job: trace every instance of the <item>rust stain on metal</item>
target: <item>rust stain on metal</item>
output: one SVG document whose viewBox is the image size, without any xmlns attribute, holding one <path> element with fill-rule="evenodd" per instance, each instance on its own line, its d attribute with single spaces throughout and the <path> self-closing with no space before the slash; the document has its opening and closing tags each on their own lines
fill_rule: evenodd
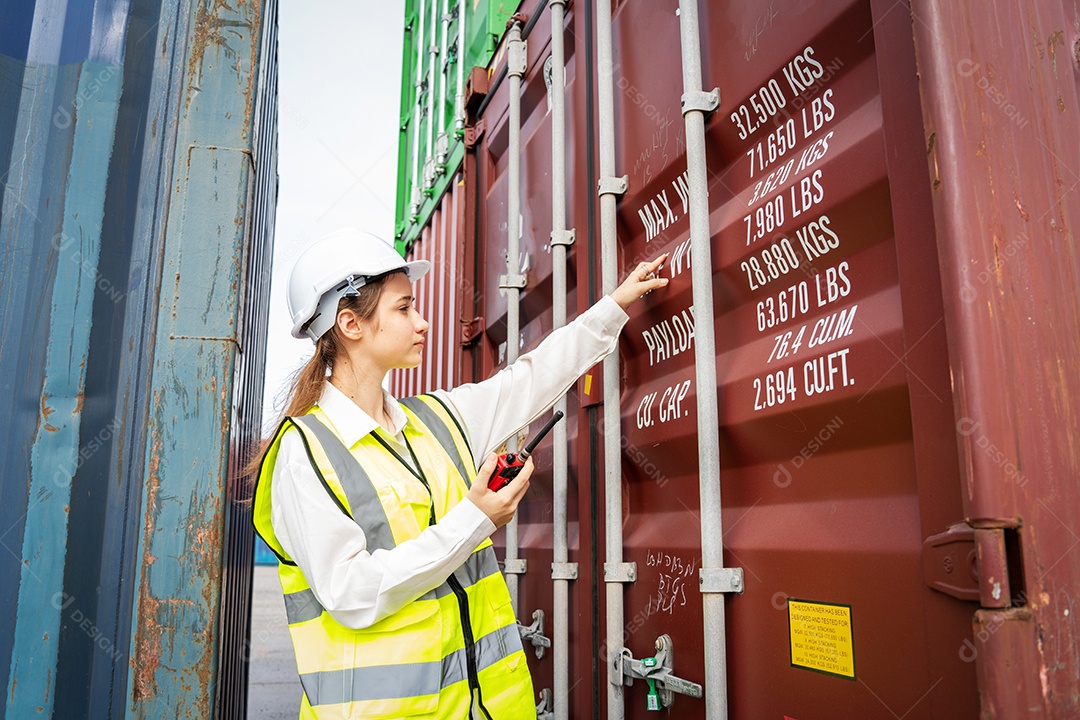
<svg viewBox="0 0 1080 720">
<path fill-rule="evenodd" d="M 41 397 L 41 417 L 44 421 L 43 429 L 49 432 L 56 432 L 60 429 L 48 422 L 49 418 L 56 411 L 49 404 L 49 396 L 47 393 L 43 393 Z"/>
<path fill-rule="evenodd" d="M 169 337 L 170 340 L 186 340 L 209 341 L 226 342 L 235 344 L 239 347 L 238 341 L 236 337 L 204 336 L 178 335 L 171 334 Z"/>
<path fill-rule="evenodd" d="M 164 599 L 164 603 L 169 606 L 194 606 L 194 601 L 186 598 L 174 598 L 170 597 Z"/>
<path fill-rule="evenodd" d="M 1019 197 L 1014 195 L 1014 201 L 1022 219 L 1025 221 L 1029 221 L 1030 217 L 1029 213 L 1024 207 Z"/>
<path fill-rule="evenodd" d="M 130 662 L 135 671 L 133 694 L 136 702 L 154 697 L 158 691 L 155 674 L 160 663 L 162 651 L 162 629 L 159 616 L 160 600 L 151 594 L 149 576 L 150 568 L 156 559 L 150 552 L 155 527 L 160 483 L 159 471 L 162 446 L 160 431 L 155 427 L 152 431 L 154 439 L 148 468 L 146 513 L 144 521 L 144 528 L 142 570 L 139 592 L 138 611 L 140 619 L 136 633 L 134 652 Z M 155 404 L 160 404 L 160 394 L 155 399 Z"/>
<path fill-rule="evenodd" d="M 212 493 L 202 500 L 200 511 L 191 513 L 186 535 L 190 538 L 189 549 L 189 560 L 198 577 L 202 579 L 201 588 L 206 616 L 209 621 L 202 632 L 196 634 L 201 637 L 200 645 L 207 649 L 193 668 L 205 697 L 213 686 L 215 677 L 213 653 L 208 650 L 214 647 L 217 626 L 212 620 L 218 616 L 218 592 L 220 588 L 220 552 L 222 545 L 223 507 L 218 493 Z M 193 495 L 191 505 L 196 508 L 197 500 Z"/>
<path fill-rule="evenodd" d="M 941 184 L 940 172 L 936 154 L 936 132 L 931 132 L 927 141 L 927 156 L 932 159 L 934 176 L 932 184 L 933 189 L 937 189 Z"/>
<path fill-rule="evenodd" d="M 251 71 L 248 75 L 248 83 L 244 93 L 244 122 L 242 126 L 242 137 L 247 140 L 249 131 L 252 126 L 252 115 L 255 107 L 254 96 L 254 84 L 256 80 L 256 73 Z M 250 58 L 253 67 L 258 56 L 259 46 L 259 30 L 262 26 L 261 16 L 262 12 L 262 3 L 254 3 L 252 21 L 250 27 L 253 31 L 249 33 L 251 45 Z M 244 5 L 246 0 L 239 0 L 239 5 Z"/>
<path fill-rule="evenodd" d="M 1049 36 L 1047 42 L 1049 56 L 1054 65 L 1055 72 L 1057 68 L 1056 63 L 1056 48 L 1058 44 L 1064 46 L 1064 35 L 1063 31 L 1056 31 Z"/>
<path fill-rule="evenodd" d="M 189 91 L 185 99 L 185 111 L 189 109 L 192 95 L 190 90 L 198 89 L 197 80 L 202 59 L 209 41 L 215 18 L 211 17 L 211 12 L 204 7 L 200 6 L 198 14 L 195 20 L 192 36 L 192 49 L 189 62 L 188 77 L 188 87 Z M 215 9 L 220 4 L 215 2 Z"/>
<path fill-rule="evenodd" d="M 221 19 L 222 11 L 237 13 L 237 9 L 224 0 L 214 0 L 212 7 L 201 7 L 195 20 L 192 36 L 192 47 L 188 70 L 188 93 L 185 99 L 185 111 L 189 108 L 193 90 L 199 90 L 200 69 L 207 49 L 211 42 L 221 46 L 241 71 L 247 59 L 248 68 L 254 68 L 258 56 L 259 32 L 261 25 L 261 3 L 255 3 L 250 6 L 251 17 L 249 22 Z M 248 80 L 243 92 L 244 102 L 244 122 L 241 128 L 241 137 L 246 140 L 250 132 L 254 102 L 254 88 L 257 72 L 251 71 L 245 73 Z M 250 49 L 246 57 L 240 55 L 227 41 L 222 28 L 245 28 L 249 37 Z M 246 6 L 245 0 L 239 0 L 238 6 Z M 230 30 L 232 35 L 241 36 L 236 30 Z"/>
</svg>

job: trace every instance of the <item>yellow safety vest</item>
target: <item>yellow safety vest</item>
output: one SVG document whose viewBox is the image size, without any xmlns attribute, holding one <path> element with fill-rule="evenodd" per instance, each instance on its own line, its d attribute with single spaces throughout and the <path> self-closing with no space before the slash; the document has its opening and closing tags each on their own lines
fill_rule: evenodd
<svg viewBox="0 0 1080 720">
<path fill-rule="evenodd" d="M 489 539 L 485 541 L 446 582 L 371 626 L 358 630 L 341 625 L 320 605 L 301 569 L 292 562 L 275 536 L 271 523 L 271 483 L 282 436 L 294 429 L 299 432 L 316 474 L 338 506 L 364 530 L 368 552 L 391 548 L 415 537 L 463 499 L 477 472 L 463 431 L 447 407 L 434 396 L 420 396 L 399 401 L 409 420 L 403 432 L 419 473 L 398 456 L 378 428 L 347 449 L 323 412 L 317 407 L 303 417 L 285 419 L 266 453 L 255 488 L 253 519 L 257 532 L 277 555 L 288 621 L 304 695 L 300 718 L 443 718 L 468 720 L 475 699 L 481 716 L 497 720 L 535 718 L 533 688 L 508 590 Z"/>
</svg>

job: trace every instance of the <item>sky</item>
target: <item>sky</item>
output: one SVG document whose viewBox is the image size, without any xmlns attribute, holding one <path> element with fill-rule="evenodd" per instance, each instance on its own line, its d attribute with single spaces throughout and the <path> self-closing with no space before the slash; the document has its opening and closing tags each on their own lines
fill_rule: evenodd
<svg viewBox="0 0 1080 720">
<path fill-rule="evenodd" d="M 264 401 L 264 428 L 272 428 L 282 409 L 287 378 L 311 356 L 312 342 L 293 338 L 284 291 L 290 269 L 301 250 L 319 237 L 341 227 L 354 225 L 392 242 L 396 188 L 398 123 L 405 0 L 323 0 L 316 4 L 299 0 L 283 0 L 280 7 L 279 50 L 279 186 Z"/>
</svg>

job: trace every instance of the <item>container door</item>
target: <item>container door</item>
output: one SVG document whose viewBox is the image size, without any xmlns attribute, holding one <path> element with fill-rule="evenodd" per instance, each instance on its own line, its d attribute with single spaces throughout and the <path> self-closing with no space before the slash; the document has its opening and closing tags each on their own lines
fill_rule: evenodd
<svg viewBox="0 0 1080 720">
<path fill-rule="evenodd" d="M 619 203 L 624 269 L 667 252 L 670 287 L 635 306 L 622 346 L 625 374 L 623 407 L 626 558 L 638 564 L 638 580 L 626 590 L 626 644 L 636 658 L 653 654 L 654 640 L 666 632 L 675 643 L 675 674 L 702 683 L 702 609 L 697 580 L 701 542 L 698 508 L 697 443 L 694 361 L 694 328 L 702 321 L 716 326 L 725 537 L 726 565 L 744 569 L 746 590 L 727 604 L 731 717 L 762 718 L 890 717 L 953 718 L 977 715 L 974 665 L 961 655 L 976 605 L 931 589 L 924 578 L 924 541 L 963 519 L 940 293 L 908 12 L 867 2 L 701 3 L 705 83 L 722 91 L 721 109 L 707 121 L 715 308 L 692 305 L 683 123 L 678 2 L 624 2 L 615 18 L 618 171 L 629 175 L 631 192 Z M 962 590 L 973 586 L 966 563 L 973 548 L 970 535 L 932 550 L 932 562 L 950 564 Z M 627 716 L 645 716 L 647 687 L 638 682 L 627 691 Z M 678 717 L 703 717 L 700 701 L 677 696 Z"/>
</svg>

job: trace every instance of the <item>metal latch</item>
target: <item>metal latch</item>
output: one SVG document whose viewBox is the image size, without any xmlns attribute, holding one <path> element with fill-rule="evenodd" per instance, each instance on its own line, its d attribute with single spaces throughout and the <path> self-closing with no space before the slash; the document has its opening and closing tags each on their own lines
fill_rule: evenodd
<svg viewBox="0 0 1080 720">
<path fill-rule="evenodd" d="M 548 56 L 543 65 L 543 76 L 547 94 L 548 108 L 550 108 L 552 103 L 553 65 L 553 56 Z"/>
<path fill-rule="evenodd" d="M 522 575 L 527 573 L 527 560 L 522 558 L 506 558 L 503 562 L 503 573 L 505 574 Z"/>
<path fill-rule="evenodd" d="M 604 564 L 604 581 L 607 583 L 634 583 L 637 579 L 637 570 L 636 563 L 632 562 L 626 563 L 610 563 L 608 562 Z"/>
<path fill-rule="evenodd" d="M 437 136 L 436 143 L 436 157 L 435 161 L 436 165 L 436 172 L 439 176 L 445 174 L 449 149 L 449 138 L 446 132 L 442 132 Z"/>
<path fill-rule="evenodd" d="M 598 196 L 602 196 L 606 194 L 619 195 L 627 194 L 629 187 L 628 175 L 619 177 L 601 177 L 598 182 Z"/>
<path fill-rule="evenodd" d="M 410 211 L 413 222 L 418 218 L 419 212 L 423 201 L 423 197 L 421 189 L 419 185 L 415 185 L 412 189 L 412 192 L 410 204 Z"/>
<path fill-rule="evenodd" d="M 569 246 L 574 244 L 576 237 L 576 233 L 574 229 L 568 229 L 570 230 L 552 231 L 550 245 L 553 246 Z"/>
<path fill-rule="evenodd" d="M 574 580 L 578 579 L 578 563 L 560 563 L 552 562 L 552 571 L 551 575 L 553 580 Z"/>
<path fill-rule="evenodd" d="M 499 276 L 499 287 L 502 289 L 522 289 L 526 287 L 527 283 L 527 276 L 523 274 L 505 274 Z"/>
<path fill-rule="evenodd" d="M 678 693 L 697 698 L 703 697 L 703 689 L 701 685 L 676 677 L 673 673 L 673 644 L 669 635 L 663 634 L 655 642 L 656 654 L 653 658 L 634 659 L 629 649 L 623 648 L 613 660 L 615 675 L 626 686 L 632 685 L 634 679 L 644 680 L 649 683 L 648 709 L 655 710 L 671 707 L 674 701 L 674 694 Z"/>
<path fill-rule="evenodd" d="M 527 41 L 521 39 L 521 29 L 520 24 L 514 23 L 507 36 L 507 74 L 511 77 L 523 77 L 527 69 Z"/>
<path fill-rule="evenodd" d="M 425 196 L 432 197 L 434 192 L 434 186 L 437 174 L 436 170 L 436 166 L 434 158 L 428 158 L 425 162 L 423 172 L 423 192 Z"/>
<path fill-rule="evenodd" d="M 532 615 L 533 619 L 533 623 L 529 626 L 525 626 L 519 623 L 518 627 L 522 641 L 531 643 L 535 648 L 537 659 L 542 659 L 546 648 L 551 648 L 551 640 L 543 635 L 544 629 L 544 621 L 545 615 L 542 609 L 536 609 Z"/>
<path fill-rule="evenodd" d="M 735 593 L 742 594 L 744 590 L 744 573 L 742 568 L 700 568 L 699 573 L 699 588 L 701 593 Z"/>
<path fill-rule="evenodd" d="M 553 694 L 551 689 L 546 688 L 540 691 L 540 700 L 536 707 L 536 714 L 537 720 L 553 720 L 554 714 Z"/>
<path fill-rule="evenodd" d="M 713 112 L 719 107 L 720 101 L 720 93 L 719 88 L 715 88 L 711 91 L 707 92 L 703 91 L 689 92 L 685 93 L 681 99 L 681 106 L 683 115 L 693 111 L 700 111 L 707 114 Z"/>
<path fill-rule="evenodd" d="M 465 95 L 463 91 L 459 91 L 455 97 L 455 109 L 454 113 L 455 125 L 455 137 L 462 138 L 465 133 Z"/>
</svg>

